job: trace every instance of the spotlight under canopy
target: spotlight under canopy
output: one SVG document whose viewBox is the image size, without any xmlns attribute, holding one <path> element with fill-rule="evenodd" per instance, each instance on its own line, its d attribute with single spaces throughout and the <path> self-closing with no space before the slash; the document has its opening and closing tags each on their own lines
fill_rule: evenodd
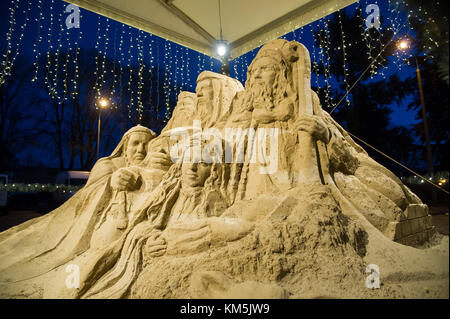
<svg viewBox="0 0 450 319">
<path fill-rule="evenodd" d="M 216 46 L 216 53 L 222 58 L 226 57 L 228 55 L 229 51 L 229 49 L 228 44 L 224 41 L 220 41 L 222 42 L 218 42 Z"/>
</svg>

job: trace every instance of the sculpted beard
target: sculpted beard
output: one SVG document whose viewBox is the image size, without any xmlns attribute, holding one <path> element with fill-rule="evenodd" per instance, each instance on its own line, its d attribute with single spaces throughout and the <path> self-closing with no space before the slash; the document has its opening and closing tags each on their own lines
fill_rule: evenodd
<svg viewBox="0 0 450 319">
<path fill-rule="evenodd" d="M 273 87 L 267 85 L 261 81 L 256 81 L 251 84 L 250 89 L 247 94 L 246 103 L 248 109 L 259 109 L 263 108 L 270 112 L 274 108 Z"/>
</svg>

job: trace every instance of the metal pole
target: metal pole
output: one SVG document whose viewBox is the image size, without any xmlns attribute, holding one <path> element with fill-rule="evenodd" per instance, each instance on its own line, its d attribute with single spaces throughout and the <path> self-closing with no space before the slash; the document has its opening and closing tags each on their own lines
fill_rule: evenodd
<svg viewBox="0 0 450 319">
<path fill-rule="evenodd" d="M 97 142 L 97 152 L 96 157 L 98 161 L 99 158 L 99 150 L 100 138 L 101 122 L 101 110 L 99 109 L 98 123 L 98 127 Z"/>
<path fill-rule="evenodd" d="M 420 96 L 421 104 L 422 115 L 424 126 L 424 132 L 426 143 L 427 160 L 428 164 L 428 169 L 432 179 L 434 178 L 434 171 L 432 157 L 431 147 L 430 140 L 429 131 L 426 113 L 423 90 L 422 85 L 421 75 L 418 62 L 417 57 L 415 58 L 416 64 L 416 70 Z M 432 192 L 432 202 L 436 201 L 436 193 L 433 187 Z"/>
</svg>

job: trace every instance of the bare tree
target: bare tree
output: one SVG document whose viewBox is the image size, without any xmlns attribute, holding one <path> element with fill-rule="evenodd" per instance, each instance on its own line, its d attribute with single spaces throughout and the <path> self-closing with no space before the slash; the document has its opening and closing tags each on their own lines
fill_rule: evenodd
<svg viewBox="0 0 450 319">
<path fill-rule="evenodd" d="M 59 53 L 60 57 L 54 54 L 40 62 L 43 69 L 49 60 L 51 65 L 56 64 L 58 60 L 77 61 L 78 71 L 74 63 L 70 63 L 53 71 L 41 74 L 40 87 L 48 98 L 46 124 L 42 128 L 42 134 L 46 135 L 51 143 L 51 149 L 57 155 L 60 169 L 73 169 L 78 161 L 80 169 L 89 170 L 96 160 L 98 108 L 96 110 L 97 92 L 96 87 L 99 82 L 97 76 L 94 72 L 96 51 L 91 50 L 87 51 L 82 50 L 76 60 L 75 53 Z M 108 134 L 110 127 L 109 123 L 115 113 L 110 110 L 102 110 L 102 135 Z M 108 76 L 102 83 L 101 91 L 110 92 L 114 81 Z M 101 142 L 107 148 L 111 142 L 110 139 L 106 139 Z M 106 69 L 112 69 L 110 60 L 105 60 Z"/>
<path fill-rule="evenodd" d="M 8 77 L 4 83 L 0 86 L 0 171 L 9 169 L 18 165 L 18 154 L 25 149 L 30 147 L 37 136 L 37 128 L 41 120 L 46 115 L 42 111 L 41 106 L 45 99 L 39 96 L 38 92 L 31 81 L 31 67 L 23 60 L 19 58 L 17 62 L 11 71 L 12 76 Z"/>
</svg>

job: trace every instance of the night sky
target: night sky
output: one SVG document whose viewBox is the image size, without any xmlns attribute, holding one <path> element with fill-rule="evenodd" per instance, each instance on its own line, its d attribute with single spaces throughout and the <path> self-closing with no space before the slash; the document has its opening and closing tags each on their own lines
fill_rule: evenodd
<svg viewBox="0 0 450 319">
<path fill-rule="evenodd" d="M 59 0 L 42 0 L 42 11 L 41 34 L 43 38 L 38 47 L 40 56 L 45 55 L 49 48 L 48 35 L 50 24 L 50 16 L 53 12 L 52 44 L 56 48 L 58 44 L 58 39 L 61 35 L 62 51 L 72 45 L 82 31 L 82 38 L 79 47 L 87 49 L 96 47 L 98 27 L 100 22 L 100 35 L 104 35 L 107 25 L 109 24 L 107 57 L 112 58 L 117 55 L 120 35 L 124 34 L 124 41 L 122 49 L 124 53 L 123 65 L 127 64 L 130 58 L 133 65 L 137 65 L 137 58 L 136 45 L 131 58 L 128 53 L 131 37 L 136 42 L 139 31 L 88 11 L 81 8 L 81 22 L 79 30 L 75 28 L 68 30 L 60 28 L 68 14 L 63 12 L 68 4 Z M 141 32 L 143 39 L 144 62 L 150 63 L 164 67 L 165 64 L 171 63 L 171 70 L 179 82 L 185 82 L 190 91 L 195 91 L 195 81 L 199 73 L 205 69 L 219 72 L 221 64 L 218 60 L 213 59 L 173 43 L 168 48 L 167 41 L 159 37 Z M 36 20 L 39 15 L 38 0 L 30 0 L 31 5 L 30 16 L 21 45 L 18 50 L 19 55 L 27 60 L 32 64 L 35 60 L 36 54 L 33 50 L 38 38 L 39 25 Z M 412 97 L 405 101 L 403 105 L 392 104 L 392 124 L 409 127 L 418 121 L 415 118 L 415 111 L 407 111 L 406 106 Z M 256 49 L 230 63 L 231 76 L 236 78 L 244 84 L 246 74 L 246 67 L 257 53 Z M 10 25 L 9 8 L 13 0 L 4 0 L 1 5 L 0 18 L 0 44 L 3 50 L 7 47 L 6 36 Z M 302 33 L 299 29 L 282 37 L 288 40 L 296 40 L 302 43 L 312 52 L 313 48 L 310 26 L 305 26 Z M 17 14 L 17 23 L 13 35 L 12 45 L 13 53 L 17 49 L 20 27 L 23 23 L 25 15 L 22 11 L 27 9 L 28 0 L 20 0 L 20 9 Z M 386 76 L 396 73 L 403 79 L 414 75 L 414 67 L 403 67 L 399 70 L 396 64 L 391 63 L 383 71 Z M 176 73 L 174 66 L 176 57 L 185 57 L 177 61 L 178 67 L 183 61 L 187 55 L 189 59 L 189 72 L 186 68 Z M 353 13 L 359 4 L 363 8 L 374 1 L 365 0 L 344 9 L 349 13 Z M 381 16 L 390 14 L 387 0 L 377 1 L 381 10 Z M 98 48 L 105 50 L 105 37 L 100 36 Z M 170 57 L 164 56 L 165 43 L 167 52 Z M 375 77 L 372 81 L 379 81 L 381 77 Z M 313 85 L 315 85 L 315 74 L 312 78 Z M 319 79 L 319 83 L 324 84 L 323 79 Z M 400 19 L 405 15 L 399 14 Z"/>
</svg>

